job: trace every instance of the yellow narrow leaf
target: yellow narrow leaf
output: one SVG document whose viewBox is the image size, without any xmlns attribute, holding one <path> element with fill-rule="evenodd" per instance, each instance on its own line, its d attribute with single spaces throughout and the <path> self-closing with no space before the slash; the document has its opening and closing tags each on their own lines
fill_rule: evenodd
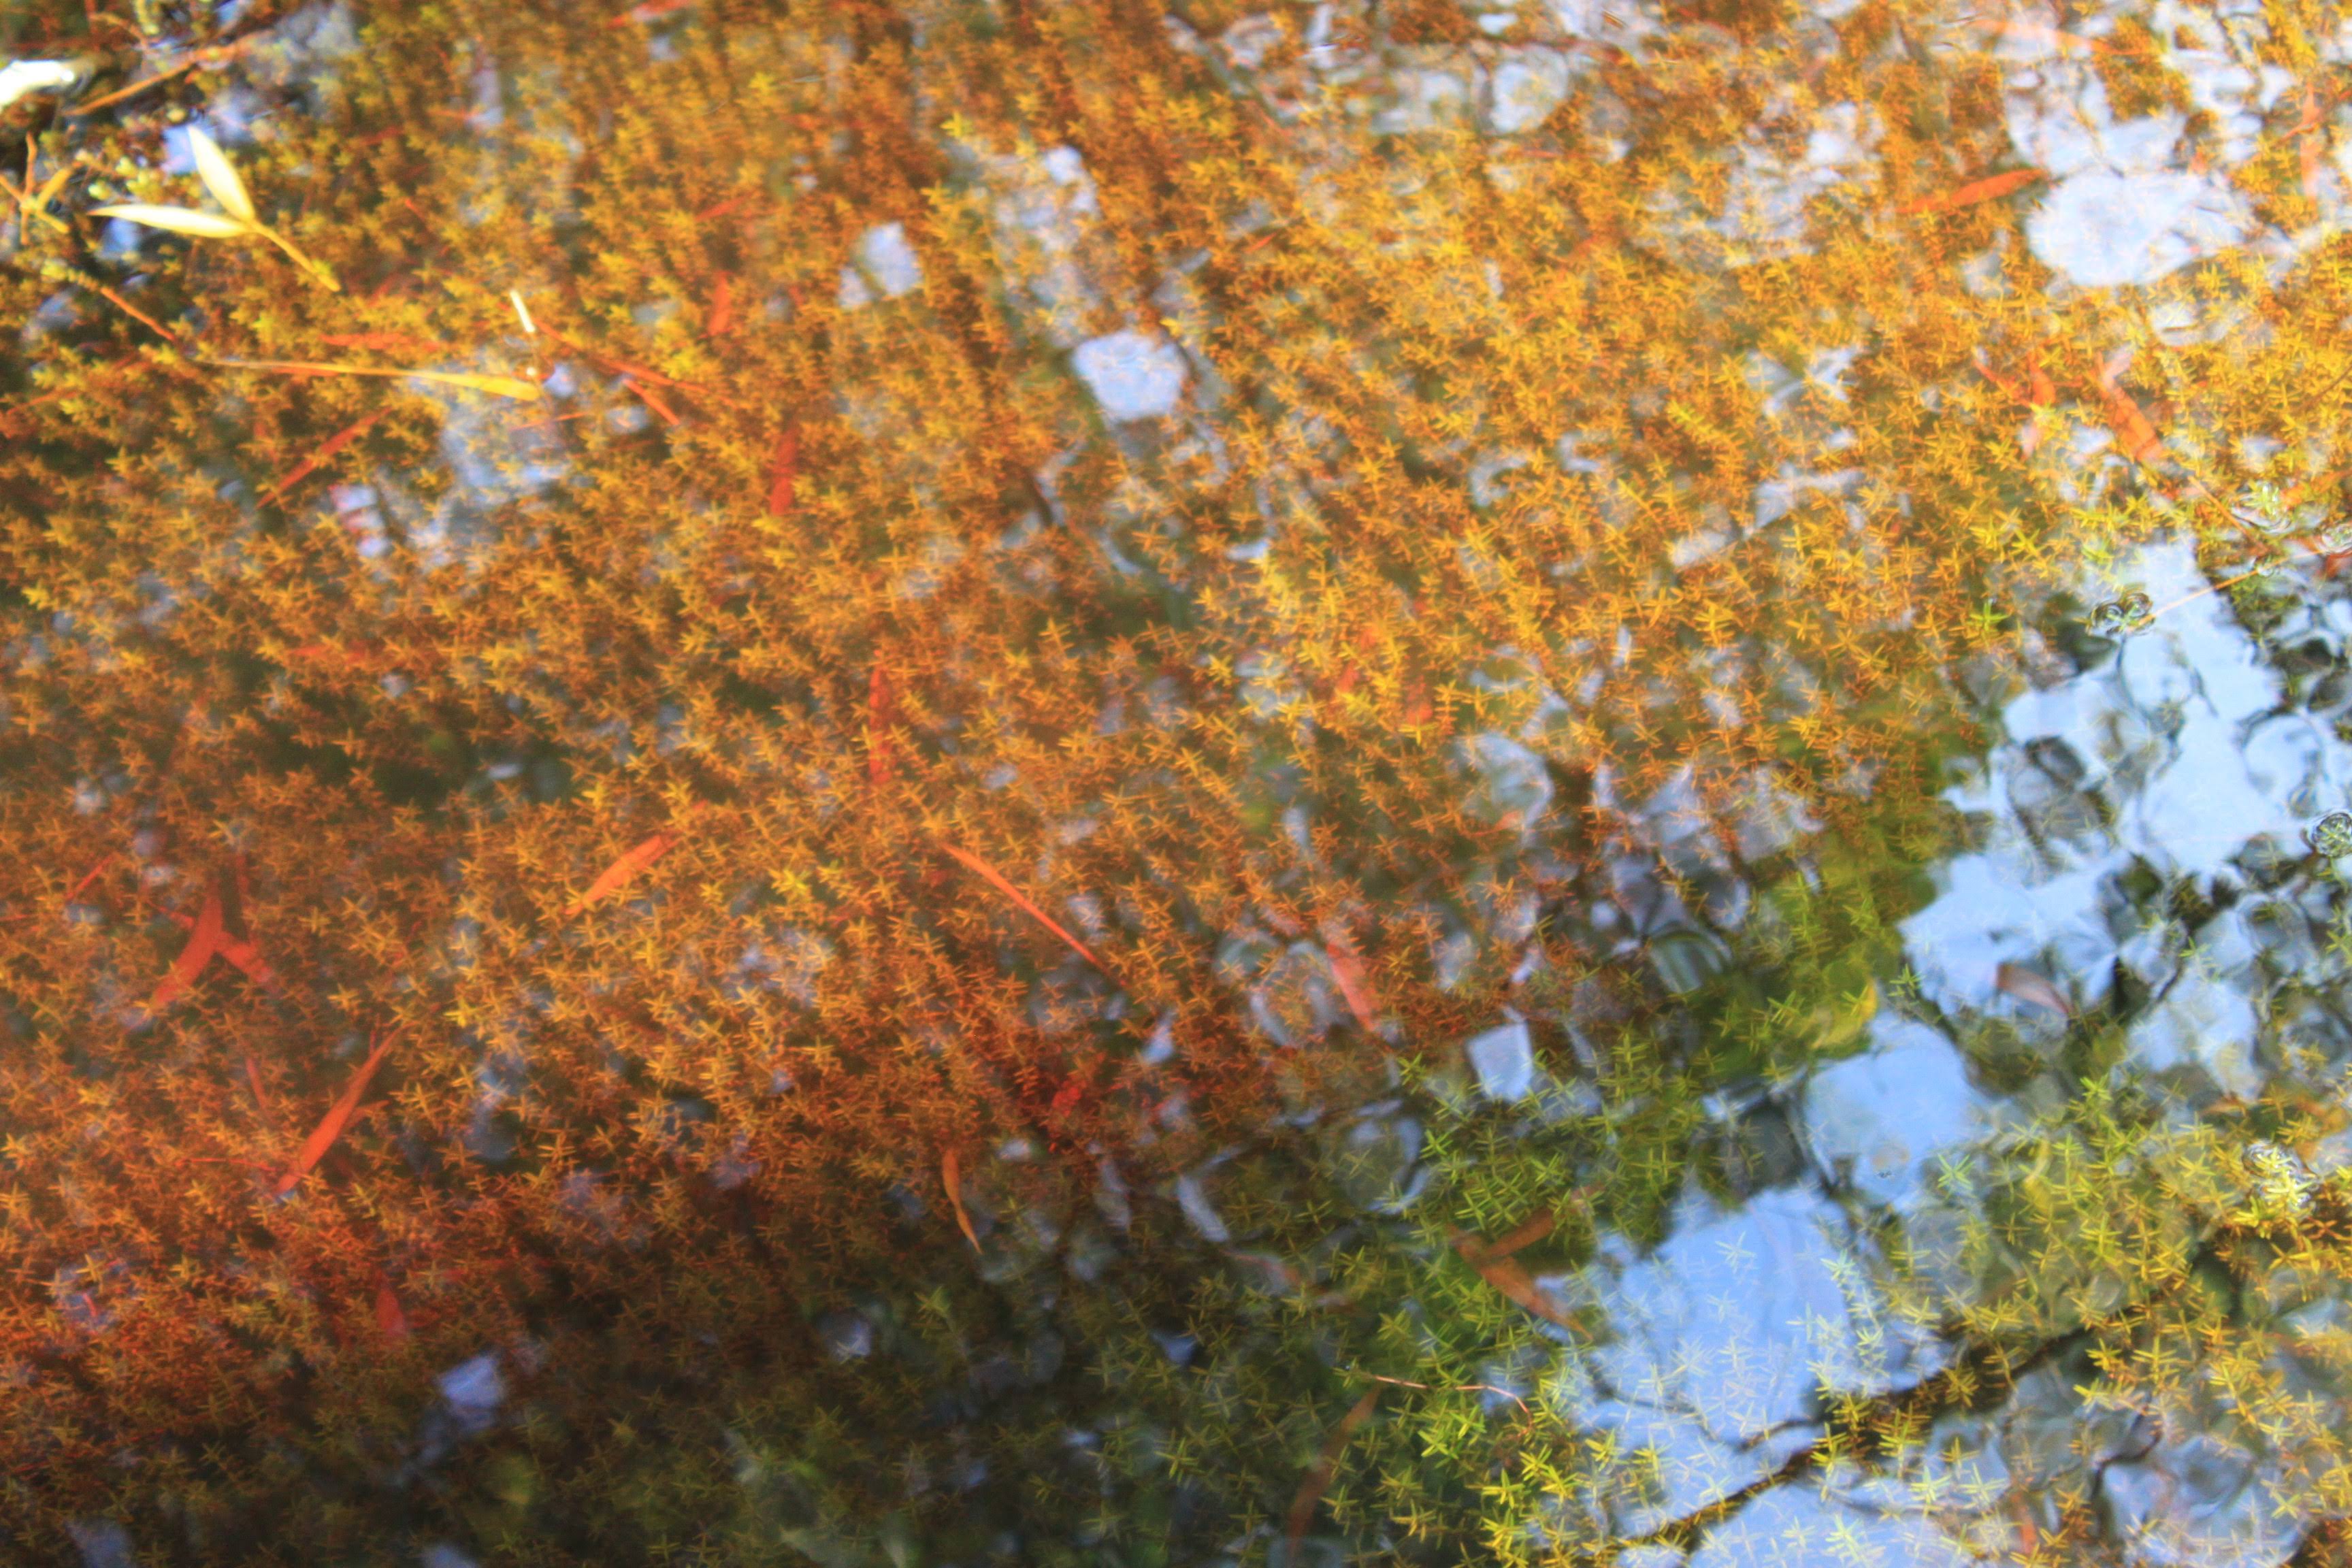
<svg viewBox="0 0 2352 1568">
<path fill-rule="evenodd" d="M 303 374 L 338 374 L 415 379 L 484 392 L 525 402 L 544 396 L 541 387 L 533 383 L 510 377 L 464 373 L 448 373 L 386 367 L 354 366 L 307 362 L 252 361 L 237 359 L 221 359 L 206 362 L 227 367 Z"/>
<path fill-rule="evenodd" d="M 619 857 L 593 881 L 590 887 L 566 911 L 567 915 L 577 914 L 588 907 L 611 896 L 676 844 L 677 835 L 665 832 L 655 834 Z"/>
<path fill-rule="evenodd" d="M 194 237 L 220 238 L 246 237 L 256 232 L 250 225 L 233 218 L 190 209 L 142 204 L 120 204 L 92 209 L 92 216 L 119 217 L 144 226 Z"/>
<path fill-rule="evenodd" d="M 257 211 L 245 186 L 220 146 L 202 128 L 190 124 L 187 136 L 199 180 L 226 211 L 248 226 L 257 224 Z"/>
</svg>

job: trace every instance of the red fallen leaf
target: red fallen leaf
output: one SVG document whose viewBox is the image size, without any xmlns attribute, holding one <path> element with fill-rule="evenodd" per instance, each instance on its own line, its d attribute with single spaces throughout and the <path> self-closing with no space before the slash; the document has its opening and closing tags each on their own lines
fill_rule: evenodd
<svg viewBox="0 0 2352 1568">
<path fill-rule="evenodd" d="M 960 1156 L 952 1147 L 942 1151 L 940 1171 L 941 1178 L 954 1217 L 961 1231 L 976 1251 L 980 1250 L 980 1243 L 961 1196 Z"/>
<path fill-rule="evenodd" d="M 1053 1097 L 1050 1106 L 1050 1113 L 1057 1119 L 1076 1109 L 1085 1096 L 1087 1086 L 1079 1078 L 1074 1076 L 1063 1083 Z"/>
<path fill-rule="evenodd" d="M 269 1101 L 263 1086 L 256 1059 L 247 1052 L 243 1057 L 243 1068 L 249 1089 L 257 1103 L 257 1107 L 265 1118 L 274 1119 Z"/>
<path fill-rule="evenodd" d="M 1937 196 L 1908 204 L 1899 210 L 1905 216 L 1916 216 L 1950 211 L 1998 199 L 2046 177 L 2040 168 L 2021 168 L 1977 179 Z"/>
<path fill-rule="evenodd" d="M 871 670 L 869 680 L 867 726 L 868 773 L 870 785 L 879 790 L 896 775 L 888 729 L 895 709 L 891 686 L 886 668 L 877 662 Z"/>
<path fill-rule="evenodd" d="M 1055 934 L 1081 956 L 1107 975 L 1112 972 L 1084 945 L 1024 896 L 984 859 L 942 840 L 940 847 L 958 861 L 982 877 L 1008 899 Z"/>
<path fill-rule="evenodd" d="M 733 289 L 731 276 L 721 272 L 717 278 L 712 288 L 710 300 L 706 313 L 705 332 L 706 338 L 716 339 L 727 335 L 733 323 Z"/>
<path fill-rule="evenodd" d="M 794 484 L 799 443 L 796 425 L 787 424 L 781 433 L 772 459 L 766 509 L 769 515 L 781 518 L 789 515 L 794 509 L 796 502 Z"/>
<path fill-rule="evenodd" d="M 1364 972 L 1361 960 L 1351 942 L 1344 938 L 1334 938 L 1326 943 L 1326 952 L 1335 980 L 1350 1012 L 1360 1028 L 1368 1035 L 1377 1033 L 1377 1003 Z"/>
<path fill-rule="evenodd" d="M 2055 1012 L 2063 1017 L 2071 1017 L 2072 1005 L 2050 980 L 2034 972 L 2009 963 L 2002 963 L 1997 967 L 1995 978 L 1996 988 L 2021 1001 Z"/>
<path fill-rule="evenodd" d="M 379 1330 L 387 1340 L 397 1342 L 409 1337 L 411 1327 L 395 1289 L 389 1277 L 379 1270 L 376 1276 L 374 1312 Z"/>
<path fill-rule="evenodd" d="M 212 959 L 224 937 L 222 907 L 216 891 L 208 891 L 198 916 L 190 925 L 191 937 L 150 999 L 146 1006 L 151 1013 L 186 991 Z"/>
<path fill-rule="evenodd" d="M 357 1112 L 362 1096 L 393 1042 L 388 1038 L 380 1038 L 341 1097 L 337 1100 L 298 1152 L 294 1159 L 273 1188 L 274 1194 L 281 1196 L 290 1192 L 309 1173 L 342 1134 Z"/>
<path fill-rule="evenodd" d="M 1328 1436 L 1316 1463 L 1309 1469 L 1294 1498 L 1286 1522 L 1286 1563 L 1297 1563 L 1300 1557 L 1299 1546 L 1313 1518 L 1314 1510 L 1334 1478 L 1339 1458 L 1352 1436 L 1372 1415 L 1380 1392 L 1377 1385 L 1358 1399 Z"/>
<path fill-rule="evenodd" d="M 380 408 L 337 433 L 263 491 L 260 499 L 267 502 L 275 500 L 379 422 L 387 411 Z"/>
<path fill-rule="evenodd" d="M 229 935 L 225 931 L 214 944 L 214 952 L 233 964 L 257 984 L 274 992 L 281 990 L 280 983 L 250 938 Z M 178 912 L 172 912 L 169 918 L 184 928 L 193 930 L 194 922 Z"/>
<path fill-rule="evenodd" d="M 659 831 L 623 854 L 604 870 L 588 889 L 566 911 L 567 916 L 579 913 L 590 906 L 611 896 L 678 842 L 678 835 Z"/>
</svg>

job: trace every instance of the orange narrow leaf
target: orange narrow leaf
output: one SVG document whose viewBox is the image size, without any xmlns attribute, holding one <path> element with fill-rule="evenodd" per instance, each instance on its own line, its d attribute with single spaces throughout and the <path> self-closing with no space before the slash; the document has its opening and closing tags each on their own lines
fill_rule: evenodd
<svg viewBox="0 0 2352 1568">
<path fill-rule="evenodd" d="M 772 460 L 766 509 L 769 515 L 781 518 L 790 514 L 795 507 L 795 478 L 798 452 L 797 426 L 787 424 L 780 434 Z"/>
<path fill-rule="evenodd" d="M 880 789 L 896 775 L 888 731 L 894 708 L 891 685 L 886 668 L 877 662 L 871 670 L 869 680 L 867 725 L 868 772 L 870 786 Z"/>
<path fill-rule="evenodd" d="M 707 338 L 715 339 L 726 336 L 733 325 L 733 287 L 730 274 L 719 273 L 714 282 L 706 313 L 705 334 Z"/>
<path fill-rule="evenodd" d="M 177 344 L 181 342 L 177 335 L 136 307 L 111 288 L 101 285 L 99 292 L 124 312 L 162 337 L 168 342 Z"/>
<path fill-rule="evenodd" d="M 273 501 L 371 428 L 384 416 L 386 410 L 380 409 L 364 416 L 331 437 L 317 449 L 264 490 L 261 497 L 264 501 Z"/>
<path fill-rule="evenodd" d="M 355 1116 L 363 1093 L 392 1043 L 389 1037 L 380 1039 L 367 1057 L 351 1082 L 299 1150 L 272 1191 L 281 1196 L 291 1191 L 309 1173 L 342 1134 Z"/>
<path fill-rule="evenodd" d="M 940 1170 L 941 1179 L 959 1229 L 976 1252 L 980 1249 L 980 1243 L 961 1196 L 960 1156 L 952 1147 L 942 1152 Z"/>
<path fill-rule="evenodd" d="M 406 1339 L 410 1333 L 410 1325 L 396 1291 L 389 1277 L 379 1270 L 376 1276 L 374 1311 L 377 1326 L 386 1340 L 397 1342 Z"/>
<path fill-rule="evenodd" d="M 680 417 L 650 386 L 633 375 L 623 375 L 623 382 L 646 405 L 667 424 L 674 427 L 681 423 Z"/>
<path fill-rule="evenodd" d="M 1998 199 L 2046 177 L 2041 169 L 2029 167 L 2007 171 L 1973 181 L 1940 195 L 1909 204 L 1900 210 L 1906 216 L 1952 211 Z"/>
<path fill-rule="evenodd" d="M 1318 1506 L 1334 1478 L 1339 1458 L 1355 1432 L 1371 1416 L 1380 1393 L 1377 1385 L 1358 1399 L 1329 1435 L 1315 1465 L 1308 1470 L 1295 1497 L 1287 1518 L 1286 1563 L 1297 1563 L 1299 1559 L 1299 1548 Z"/>
<path fill-rule="evenodd" d="M 960 862 L 983 878 L 1012 901 L 1059 938 L 1081 956 L 1108 976 L 1109 969 L 1086 947 L 1024 895 L 984 859 L 945 841 L 940 841 L 940 847 Z"/>
<path fill-rule="evenodd" d="M 2142 408 L 2120 384 L 2119 377 L 2128 360 L 2127 350 L 2111 357 L 2100 369 L 2099 390 L 2105 405 L 2107 420 L 2121 450 L 2136 463 L 2150 464 L 2166 454 L 2162 441 Z"/>
<path fill-rule="evenodd" d="M 2093 53 L 2112 53 L 2112 46 L 2105 41 L 2062 30 L 2045 24 L 2013 19 L 1971 18 L 1977 26 L 2011 38 L 2042 44 L 2064 53 L 2069 47 L 2077 47 Z"/>
<path fill-rule="evenodd" d="M 622 855 L 603 871 L 584 893 L 566 910 L 567 915 L 577 914 L 590 906 L 611 896 L 662 856 L 678 841 L 677 834 L 660 832 L 652 836 Z"/>
<path fill-rule="evenodd" d="M 1350 1012 L 1360 1028 L 1367 1034 L 1377 1034 L 1377 1005 L 1359 955 L 1350 942 L 1343 939 L 1333 939 L 1326 943 L 1326 952 L 1335 980 Z"/>
<path fill-rule="evenodd" d="M 1538 1288 L 1527 1269 L 1509 1256 L 1494 1256 L 1478 1238 L 1457 1231 L 1451 1239 L 1457 1252 L 1487 1283 L 1514 1303 L 1559 1326 L 1574 1330 L 1578 1325 Z"/>
<path fill-rule="evenodd" d="M 223 910 L 217 891 L 208 891 L 199 915 L 190 928 L 190 939 L 146 1005 L 152 1012 L 187 990 L 213 957 L 224 937 Z"/>
<path fill-rule="evenodd" d="M 89 868 L 66 893 L 63 902 L 70 905 L 87 887 L 112 864 L 115 856 L 109 854 Z"/>
<path fill-rule="evenodd" d="M 2038 355 L 2029 356 L 2028 370 L 2030 384 L 2026 401 L 2033 407 L 2055 406 L 2056 390 L 2053 382 L 2042 366 Z"/>
<path fill-rule="evenodd" d="M 1551 1210 L 1546 1209 L 1538 1212 L 1494 1242 L 1480 1242 L 1473 1237 L 1475 1257 L 1465 1254 L 1465 1259 L 1475 1264 L 1505 1258 L 1549 1236 L 1557 1227 L 1557 1217 Z"/>
<path fill-rule="evenodd" d="M 2071 1017 L 2072 1005 L 2048 979 L 2034 972 L 2016 964 L 2002 963 L 1997 968 L 1995 981 L 1998 989 L 2022 1002 L 2045 1008 L 2065 1017 Z"/>
</svg>

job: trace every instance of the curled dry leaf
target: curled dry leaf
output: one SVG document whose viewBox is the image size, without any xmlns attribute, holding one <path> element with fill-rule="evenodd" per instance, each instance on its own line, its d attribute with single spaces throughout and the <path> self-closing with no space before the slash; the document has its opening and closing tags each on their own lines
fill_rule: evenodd
<svg viewBox="0 0 2352 1568">
<path fill-rule="evenodd" d="M 2010 963 L 2001 963 L 1996 970 L 1995 983 L 1998 989 L 2021 1001 L 2050 1010 L 2063 1017 L 2071 1017 L 2072 1005 L 2051 981 L 2035 972 Z"/>
</svg>

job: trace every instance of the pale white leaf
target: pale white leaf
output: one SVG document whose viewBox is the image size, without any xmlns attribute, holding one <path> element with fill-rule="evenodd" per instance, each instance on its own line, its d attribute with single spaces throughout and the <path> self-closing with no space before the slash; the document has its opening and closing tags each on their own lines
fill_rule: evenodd
<svg viewBox="0 0 2352 1568">
<path fill-rule="evenodd" d="M 190 209 L 142 204 L 122 204 L 92 209 L 93 216 L 121 218 L 144 226 L 200 237 L 232 238 L 247 237 L 253 232 L 251 226 L 235 218 Z"/>
<path fill-rule="evenodd" d="M 32 92 L 53 90 L 69 86 L 78 79 L 78 73 L 70 65 L 58 61 L 25 59 L 10 61 L 0 68 L 0 110 L 4 110 L 19 99 Z"/>
<path fill-rule="evenodd" d="M 220 146 L 200 126 L 188 126 L 188 140 L 198 176 L 206 188 L 227 213 L 249 225 L 257 223 L 256 209 L 242 182 Z"/>
</svg>

